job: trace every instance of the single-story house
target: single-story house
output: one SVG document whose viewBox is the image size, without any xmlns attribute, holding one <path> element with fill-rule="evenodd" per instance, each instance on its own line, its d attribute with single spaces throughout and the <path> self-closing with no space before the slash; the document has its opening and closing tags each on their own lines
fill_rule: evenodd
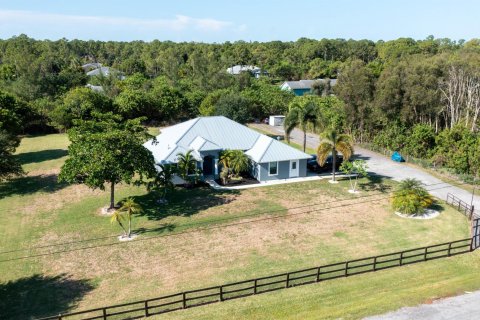
<svg viewBox="0 0 480 320">
<path fill-rule="evenodd" d="M 218 179 L 221 168 L 219 163 L 220 153 L 225 150 L 243 150 L 250 160 L 251 175 L 259 181 L 264 182 L 271 180 L 305 177 L 307 173 L 307 161 L 312 156 L 307 154 L 240 124 L 223 116 L 214 116 L 210 117 L 200 117 L 162 129 L 161 134 L 156 137 L 156 142 L 149 140 L 143 145 L 154 154 L 155 164 L 172 164 L 177 163 L 177 155 L 192 150 L 192 154 L 197 162 L 197 166 L 202 172 L 204 176 L 212 176 Z"/>
<path fill-rule="evenodd" d="M 91 63 L 87 63 L 83 65 L 82 64 L 82 69 L 86 72 L 102 67 L 102 65 L 101 63 L 93 62 Z"/>
<path fill-rule="evenodd" d="M 236 65 L 229 68 L 227 68 L 227 73 L 234 75 L 237 75 L 243 72 L 250 72 L 255 78 L 259 78 L 263 75 L 268 75 L 268 72 L 267 72 L 256 66 L 250 65 Z"/>
<path fill-rule="evenodd" d="M 318 79 L 314 80 L 308 80 L 290 81 L 286 81 L 279 87 L 283 90 L 293 91 L 293 93 L 297 96 L 302 96 L 305 94 L 310 92 L 314 83 L 317 81 L 325 81 L 325 79 Z M 330 81 L 330 86 L 334 86 L 335 85 L 337 80 L 335 79 L 329 79 Z"/>
<path fill-rule="evenodd" d="M 96 69 L 94 69 L 86 73 L 87 76 L 101 76 L 99 75 L 107 76 L 107 78 L 110 74 L 114 74 L 119 78 L 117 79 L 123 80 L 126 78 L 125 77 L 122 72 L 119 72 L 118 70 L 108 67 L 100 67 Z"/>
</svg>

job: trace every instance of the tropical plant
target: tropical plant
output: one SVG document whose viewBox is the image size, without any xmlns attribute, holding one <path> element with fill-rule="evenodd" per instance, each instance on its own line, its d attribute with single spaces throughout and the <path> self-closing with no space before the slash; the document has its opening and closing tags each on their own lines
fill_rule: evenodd
<svg viewBox="0 0 480 320">
<path fill-rule="evenodd" d="M 169 165 L 163 165 L 159 164 L 160 169 L 155 176 L 153 180 L 149 181 L 147 184 L 147 191 L 155 191 L 159 192 L 161 201 L 165 203 L 166 197 L 168 192 L 174 190 L 175 186 L 172 180 L 176 170 L 175 166 Z"/>
<path fill-rule="evenodd" d="M 317 161 L 320 166 L 323 166 L 326 160 L 331 153 L 332 155 L 332 181 L 335 181 L 335 177 L 337 152 L 342 153 L 344 161 L 348 161 L 354 152 L 353 143 L 351 136 L 344 134 L 340 134 L 334 129 L 326 131 L 320 135 L 321 140 L 317 150 Z"/>
<path fill-rule="evenodd" d="M 226 150 L 221 153 L 220 158 L 220 163 L 223 167 L 221 174 L 221 178 L 226 184 L 231 177 L 237 177 L 243 172 L 248 171 L 249 163 L 249 159 L 242 150 Z"/>
<path fill-rule="evenodd" d="M 348 175 L 350 183 L 351 189 L 350 189 L 352 193 L 355 193 L 358 182 L 359 177 L 365 177 L 368 175 L 367 170 L 367 165 L 365 161 L 366 160 L 356 160 L 352 162 L 348 161 L 343 162 L 341 166 L 340 165 L 340 169 L 344 174 Z M 354 179 L 352 179 L 352 174 L 354 177 Z"/>
<path fill-rule="evenodd" d="M 420 181 L 416 179 L 410 178 L 402 181 L 399 186 L 398 190 L 394 192 L 392 199 L 392 205 L 395 210 L 405 214 L 412 215 L 420 213 L 426 208 L 430 206 L 434 203 L 434 199 L 422 185 Z"/>
<path fill-rule="evenodd" d="M 123 223 L 123 222 L 125 219 L 123 212 L 119 211 L 120 210 L 115 210 L 110 220 L 112 224 L 117 222 L 124 232 L 123 236 L 126 237 L 128 232 Z"/>
<path fill-rule="evenodd" d="M 190 150 L 185 153 L 186 154 L 180 153 L 177 154 L 177 161 L 178 171 L 180 175 L 184 180 L 188 180 L 188 175 L 195 172 L 197 165 L 197 161 L 194 157 L 192 153 L 194 151 Z"/>
<path fill-rule="evenodd" d="M 316 125 L 319 119 L 318 97 L 312 96 L 303 96 L 301 97 L 295 97 L 289 106 L 289 110 L 285 118 L 284 123 L 285 137 L 288 143 L 290 140 L 290 134 L 298 125 L 303 132 L 303 150 L 305 153 L 306 147 L 306 141 L 307 127 L 310 123 L 315 128 Z"/>
<path fill-rule="evenodd" d="M 117 210 L 114 213 L 111 219 L 111 222 L 118 222 L 124 231 L 126 237 L 130 238 L 131 234 L 132 218 L 133 214 L 137 214 L 142 212 L 142 207 L 132 198 L 128 198 L 122 202 L 122 206 Z M 124 215 L 128 221 L 128 231 L 121 222 L 125 219 Z"/>
</svg>

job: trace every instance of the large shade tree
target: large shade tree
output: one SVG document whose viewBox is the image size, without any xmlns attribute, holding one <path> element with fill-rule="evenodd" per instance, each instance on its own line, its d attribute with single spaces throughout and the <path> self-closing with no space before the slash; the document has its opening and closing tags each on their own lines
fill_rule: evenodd
<svg viewBox="0 0 480 320">
<path fill-rule="evenodd" d="M 76 121 L 76 126 L 69 130 L 68 134 L 71 144 L 68 149 L 69 156 L 62 168 L 59 177 L 60 181 L 65 181 L 71 183 L 83 183 L 91 188 L 105 190 L 105 184 L 109 184 L 111 192 L 109 209 L 115 208 L 115 185 L 122 182 L 129 184 L 133 182 L 139 182 L 146 177 L 152 177 L 155 173 L 153 154 L 141 144 L 150 136 L 140 123 L 141 119 L 135 119 L 122 122 L 118 117 L 108 114 L 106 115 L 97 115 L 97 119 Z"/>
<path fill-rule="evenodd" d="M 305 153 L 306 147 L 306 140 L 307 128 L 309 124 L 315 127 L 319 119 L 319 98 L 315 96 L 302 96 L 300 97 L 295 97 L 289 105 L 289 109 L 284 121 L 285 138 L 289 143 L 291 133 L 296 127 L 300 127 L 303 132 L 303 150 Z"/>
<path fill-rule="evenodd" d="M 336 129 L 328 130 L 321 134 L 321 140 L 317 150 L 317 161 L 322 167 L 331 153 L 332 157 L 332 181 L 335 181 L 336 163 L 337 154 L 338 152 L 342 153 L 345 162 L 350 159 L 354 152 L 353 141 L 350 135 L 344 134 L 339 134 Z"/>
</svg>

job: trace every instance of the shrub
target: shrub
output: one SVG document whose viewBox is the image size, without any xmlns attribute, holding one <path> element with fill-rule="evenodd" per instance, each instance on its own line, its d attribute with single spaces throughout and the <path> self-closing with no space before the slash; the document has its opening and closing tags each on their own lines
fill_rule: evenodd
<svg viewBox="0 0 480 320">
<path fill-rule="evenodd" d="M 405 214 L 412 215 L 422 213 L 424 209 L 432 205 L 434 201 L 432 197 L 425 188 L 422 187 L 422 183 L 418 180 L 414 179 L 406 179 L 401 182 L 398 190 L 393 194 L 392 201 L 392 205 L 395 210 Z"/>
</svg>

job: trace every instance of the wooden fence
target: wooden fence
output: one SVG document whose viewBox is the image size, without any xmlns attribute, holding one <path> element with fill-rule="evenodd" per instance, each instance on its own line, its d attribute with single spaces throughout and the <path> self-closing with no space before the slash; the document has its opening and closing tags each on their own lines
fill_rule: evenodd
<svg viewBox="0 0 480 320">
<path fill-rule="evenodd" d="M 467 253 L 473 250 L 473 243 L 474 237 L 408 250 L 331 264 L 290 272 L 237 282 L 190 291 L 139 301 L 53 316 L 40 319 L 41 320 L 84 319 L 135 319 L 168 312 L 249 296 L 292 287 L 320 282 L 343 277 L 348 277 L 369 272 L 374 272 L 390 268 Z"/>
<path fill-rule="evenodd" d="M 474 207 L 472 204 L 472 206 L 468 204 L 459 198 L 454 195 L 448 192 L 446 202 L 450 205 L 466 215 L 470 220 L 480 218 L 480 213 L 476 212 Z"/>
</svg>

